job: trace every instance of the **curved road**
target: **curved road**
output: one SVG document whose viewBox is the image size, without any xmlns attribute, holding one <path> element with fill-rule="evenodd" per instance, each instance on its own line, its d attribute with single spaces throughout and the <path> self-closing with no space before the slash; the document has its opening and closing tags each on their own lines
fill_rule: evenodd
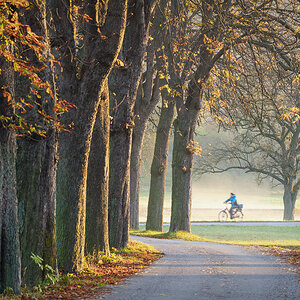
<svg viewBox="0 0 300 300">
<path fill-rule="evenodd" d="M 152 266 L 118 286 L 112 288 L 111 294 L 101 296 L 97 299 L 116 300 L 151 300 L 162 299 L 166 300 L 183 299 L 195 299 L 212 300 L 216 299 L 237 300 L 256 300 L 261 299 L 265 300 L 282 299 L 300 299 L 300 291 L 299 274 L 295 273 L 294 267 L 284 263 L 277 257 L 265 255 L 257 249 L 243 246 L 201 242 L 193 242 L 173 240 L 165 240 L 137 237 L 132 239 L 153 245 L 157 249 L 165 253 L 164 257 L 152 264 Z"/>
</svg>

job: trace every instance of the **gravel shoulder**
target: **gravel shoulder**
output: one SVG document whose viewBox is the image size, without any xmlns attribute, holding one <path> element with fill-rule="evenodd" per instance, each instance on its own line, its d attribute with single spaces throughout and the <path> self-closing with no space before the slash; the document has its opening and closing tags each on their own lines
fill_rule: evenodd
<svg viewBox="0 0 300 300">
<path fill-rule="evenodd" d="M 264 299 L 300 299 L 300 288 L 299 277 L 294 266 L 285 263 L 279 258 L 263 252 L 256 248 L 242 246 L 213 243 L 155 239 L 138 237 L 131 238 L 152 245 L 157 249 L 163 252 L 165 256 L 137 275 L 127 280 L 122 284 L 112 288 L 111 293 L 107 295 L 102 295 L 98 299 L 116 300 L 147 299 L 163 299 L 167 300 L 176 299 L 227 299 L 237 300 Z"/>
</svg>

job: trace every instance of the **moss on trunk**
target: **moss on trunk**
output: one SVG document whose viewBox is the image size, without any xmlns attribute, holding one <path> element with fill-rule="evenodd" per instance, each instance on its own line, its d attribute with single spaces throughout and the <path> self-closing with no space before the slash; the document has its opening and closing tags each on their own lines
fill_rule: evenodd
<svg viewBox="0 0 300 300">
<path fill-rule="evenodd" d="M 19 141 L 17 161 L 17 171 L 18 193 L 19 207 L 23 208 L 20 222 L 22 225 L 20 229 L 21 235 L 22 263 L 22 281 L 28 285 L 33 285 L 45 279 L 45 275 L 31 259 L 31 253 L 38 255 L 43 259 L 43 265 L 50 265 L 55 271 L 57 267 L 56 242 L 56 180 L 57 158 L 57 139 L 55 130 L 50 130 L 47 135 L 47 139 L 37 140 L 38 141 L 27 140 Z"/>
<path fill-rule="evenodd" d="M 87 190 L 87 208 L 86 231 L 86 251 L 90 253 L 102 251 L 107 255 L 109 255 L 108 220 L 108 192 L 109 170 L 109 131 L 110 127 L 109 108 L 109 96 L 108 83 L 106 82 L 105 87 L 101 96 L 101 101 L 92 139 L 91 151 L 89 159 Z"/>
</svg>

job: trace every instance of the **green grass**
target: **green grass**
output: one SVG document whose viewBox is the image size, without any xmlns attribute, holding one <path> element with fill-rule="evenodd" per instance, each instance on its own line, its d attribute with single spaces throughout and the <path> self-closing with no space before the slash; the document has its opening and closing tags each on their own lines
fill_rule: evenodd
<svg viewBox="0 0 300 300">
<path fill-rule="evenodd" d="M 148 237 L 158 238 L 165 239 L 174 239 L 178 240 L 195 241 L 211 241 L 194 234 L 188 233 L 184 231 L 170 232 L 172 233 L 167 232 L 149 231 L 132 230 L 129 232 L 133 235 Z"/>
<path fill-rule="evenodd" d="M 130 233 L 134 235 L 149 236 L 160 238 L 179 239 L 184 240 L 203 241 L 207 241 L 225 243 L 247 245 L 254 245 L 278 247 L 282 247 L 294 249 L 300 249 L 300 227 L 298 226 L 285 227 L 273 226 L 234 226 L 226 225 L 228 226 L 216 225 L 192 225 L 192 234 L 184 233 L 186 232 L 167 233 L 168 229 L 168 225 L 164 225 L 164 233 L 149 231 L 133 231 Z M 143 230 L 144 226 L 141 226 L 141 230 Z"/>
<path fill-rule="evenodd" d="M 300 248 L 300 227 L 296 226 L 291 227 L 267 226 L 222 226 L 218 225 L 202 226 L 192 225 L 192 232 L 197 235 L 205 238 L 220 242 L 227 243 L 250 245 L 254 245 L 273 246 L 283 247 Z"/>
</svg>

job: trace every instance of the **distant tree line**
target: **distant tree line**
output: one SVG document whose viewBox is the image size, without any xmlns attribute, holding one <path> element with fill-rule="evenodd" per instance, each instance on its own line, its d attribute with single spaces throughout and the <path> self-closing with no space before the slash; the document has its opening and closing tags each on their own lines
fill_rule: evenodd
<svg viewBox="0 0 300 300">
<path fill-rule="evenodd" d="M 172 205 L 170 231 L 184 230 L 190 232 L 192 168 L 194 155 L 201 154 L 201 150 L 193 138 L 201 111 L 208 108 L 218 121 L 226 127 L 229 123 L 242 128 L 240 138 L 251 140 L 253 144 L 243 144 L 247 152 L 256 147 L 272 149 L 266 155 L 268 174 L 282 173 L 281 181 L 293 181 L 291 193 L 298 189 L 296 171 L 283 171 L 299 163 L 299 135 L 297 127 L 299 114 L 299 96 L 296 91 L 299 83 L 299 5 L 293 0 L 284 1 L 266 0 L 258 1 L 184 0 L 107 0 L 101 1 L 27 0 L 12 0 L 0 2 L 0 82 L 1 86 L 0 121 L 0 293 L 9 287 L 19 294 L 21 284 L 33 285 L 46 277 L 45 267 L 38 269 L 31 258 L 32 253 L 41 257 L 43 266 L 47 265 L 57 272 L 58 268 L 68 272 L 80 272 L 83 268 L 85 254 L 101 251 L 109 255 L 110 247 L 121 248 L 128 244 L 129 227 L 138 228 L 138 211 L 142 146 L 149 119 L 160 101 L 161 105 L 151 172 L 151 182 L 146 229 L 162 230 L 163 205 L 169 141 L 172 127 L 174 131 L 172 167 Z M 270 148 L 267 138 L 272 126 L 285 132 L 279 138 L 277 133 Z M 274 152 L 284 159 L 284 167 L 271 165 Z M 279 148 L 285 146 L 290 150 L 293 144 L 293 151 L 279 153 Z M 285 215 L 285 219 L 293 219 L 293 208 Z"/>
</svg>

